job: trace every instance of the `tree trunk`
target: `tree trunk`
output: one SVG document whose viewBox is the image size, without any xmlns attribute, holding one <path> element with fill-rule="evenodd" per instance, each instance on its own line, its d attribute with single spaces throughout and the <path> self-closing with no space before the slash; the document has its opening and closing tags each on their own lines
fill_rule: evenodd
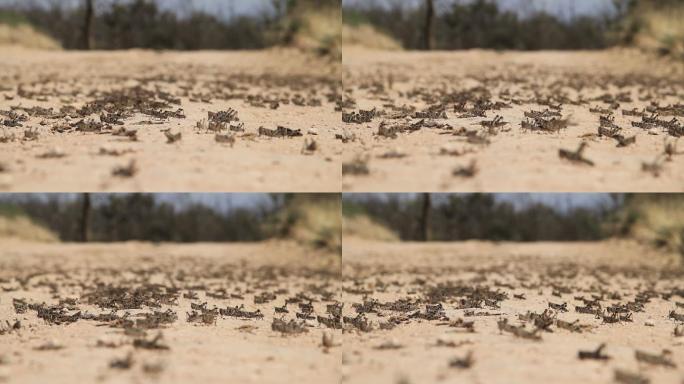
<svg viewBox="0 0 684 384">
<path fill-rule="evenodd" d="M 82 42 L 81 42 L 83 50 L 91 50 L 93 47 L 92 28 L 93 24 L 94 12 L 93 0 L 84 0 L 85 9 L 84 16 L 84 22 L 82 32 Z"/>
<path fill-rule="evenodd" d="M 431 197 L 430 193 L 424 193 L 422 201 L 422 207 L 420 219 L 420 241 L 426 242 L 430 240 L 429 227 L 430 222 L 429 219 L 431 207 Z"/>
<path fill-rule="evenodd" d="M 433 0 L 425 0 L 425 6 L 426 10 L 425 17 L 424 31 L 423 35 L 424 39 L 423 45 L 425 50 L 433 50 L 433 38 L 432 34 L 433 30 L 434 12 L 434 4 Z"/>
<path fill-rule="evenodd" d="M 89 221 L 91 206 L 91 199 L 89 193 L 84 193 L 82 196 L 82 208 L 79 226 L 80 236 L 80 240 L 85 243 L 89 241 L 88 231 L 89 227 Z"/>
</svg>

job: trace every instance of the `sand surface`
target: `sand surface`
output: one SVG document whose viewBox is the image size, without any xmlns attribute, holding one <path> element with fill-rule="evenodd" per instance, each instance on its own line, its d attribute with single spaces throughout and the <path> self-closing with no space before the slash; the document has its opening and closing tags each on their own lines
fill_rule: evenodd
<svg viewBox="0 0 684 384">
<path fill-rule="evenodd" d="M 343 53 L 344 113 L 375 110 L 374 117 L 344 124 L 350 139 L 344 150 L 344 163 L 348 165 L 343 178 L 343 190 L 361 192 L 479 191 L 488 192 L 611 192 L 684 191 L 684 157 L 677 152 L 669 159 L 663 154 L 667 142 L 674 147 L 678 135 L 684 132 L 684 67 L 661 59 L 646 57 L 631 51 L 498 53 L 485 51 L 446 52 L 379 52 L 349 48 Z M 534 130 L 521 128 L 526 112 L 543 112 L 547 109 L 558 114 L 544 119 L 568 120 L 567 127 L 555 130 Z M 611 114 L 618 133 L 626 139 L 636 136 L 636 143 L 617 148 L 618 139 L 598 135 L 599 118 Z M 559 150 L 577 151 L 581 142 L 589 144 L 582 155 L 595 166 L 560 159 Z M 480 126 L 482 122 L 494 120 L 498 115 L 508 124 L 490 129 Z M 631 126 L 642 121 L 642 116 L 659 120 L 655 125 L 642 128 Z M 398 129 L 395 139 L 379 133 L 381 124 L 390 129 Z M 659 172 L 643 171 L 643 163 L 657 165 Z M 669 133 L 666 126 L 673 118 L 676 134 Z M 639 115 L 624 115 L 623 110 L 633 111 Z M 419 114 L 422 112 L 445 112 L 441 114 Z"/>
<path fill-rule="evenodd" d="M 237 192 L 336 192 L 340 190 L 342 146 L 334 136 L 341 131 L 340 114 L 336 110 L 340 94 L 339 65 L 309 57 L 294 51 L 159 53 L 143 51 L 113 52 L 38 52 L 3 48 L 0 70 L 0 190 L 31 192 L 135 191 L 156 192 L 228 191 Z M 209 112 L 228 111 L 232 108 L 239 118 L 217 127 L 225 135 L 234 135 L 235 144 L 218 143 L 207 121 Z M 301 131 L 302 136 L 282 138 L 259 136 L 259 127 L 275 129 L 279 126 Z M 181 140 L 169 145 L 165 130 L 181 135 Z M 132 176 L 115 170 L 129 166 L 134 160 L 136 170 Z M 301 150 L 313 140 L 317 148 L 306 153 Z M 136 142 L 122 132 L 138 131 Z M 244 131 L 232 131 L 242 122 Z M 124 115 L 117 119 L 107 119 L 117 113 Z M 107 122 L 101 123 L 103 113 Z M 204 119 L 204 126 L 196 126 Z"/>
<path fill-rule="evenodd" d="M 684 378 L 684 337 L 673 336 L 674 327 L 683 324 L 669 317 L 670 312 L 684 313 L 683 271 L 668 258 L 631 243 L 616 242 L 564 244 L 556 243 L 521 244 L 497 244 L 477 242 L 420 244 L 414 243 L 381 243 L 345 238 L 343 258 L 345 334 L 343 340 L 343 383 L 613 383 L 617 371 L 650 379 L 652 383 L 681 383 Z M 575 307 L 584 305 L 580 298 L 598 301 L 605 315 L 614 304 L 635 305 L 638 294 L 640 299 L 648 298 L 638 311 L 636 307 L 618 316 L 630 316 L 630 321 L 607 322 L 595 315 L 578 313 Z M 636 359 L 636 350 L 657 355 L 668 349 L 667 359 L 677 367 L 653 365 Z M 540 340 L 527 339 L 498 329 L 502 321 L 538 336 Z M 534 331 L 534 322 L 520 319 L 531 313 L 542 314 L 547 309 L 545 330 Z M 605 343 L 602 353 L 610 360 L 579 360 L 578 351 L 593 351 Z M 557 320 L 573 323 L 577 332 L 559 326 Z M 549 309 L 549 303 L 567 306 L 568 311 Z M 470 353 L 470 367 L 458 367 Z M 443 307 L 433 312 L 427 310 L 439 305 Z M 472 321 L 472 331 L 463 325 Z"/>
<path fill-rule="evenodd" d="M 312 304 L 313 312 L 310 316 L 328 318 L 327 305 L 335 305 L 339 296 L 339 270 L 314 261 L 322 260 L 319 255 L 287 243 L 211 245 L 153 245 L 134 243 L 111 245 L 48 245 L 17 243 L 5 243 L 0 263 L 0 382 L 17 383 L 43 383 L 47 378 L 53 383 L 100 382 L 109 383 L 130 382 L 281 383 L 285 382 L 332 383 L 340 381 L 341 330 L 329 328 L 318 321 L 297 319 L 296 314 L 306 312 L 298 306 Z M 264 318 L 244 319 L 222 314 L 212 319 L 188 322 L 191 304 L 206 303 L 206 310 L 233 308 L 244 304 L 243 312 L 260 311 Z M 287 334 L 272 329 L 273 318 L 295 321 L 306 333 Z M 161 332 L 166 350 L 149 349 L 133 346 L 141 340 L 150 340 Z M 12 299 L 25 300 L 29 308 L 18 314 Z M 324 332 L 333 337 L 333 347 L 321 346 Z M 34 308 L 42 303 L 59 306 L 43 312 Z M 116 315 L 115 319 L 86 319 L 90 315 Z M 282 307 L 288 299 L 288 313 L 275 313 L 275 307 Z M 128 368 L 114 367 L 129 357 L 132 364 Z M 164 313 L 153 320 L 145 321 L 145 314 Z M 18 320 L 21 328 L 8 330 L 5 321 L 12 325 Z M 63 318 L 77 313 L 78 317 L 73 323 Z M 50 346 L 60 346 L 54 350 L 39 350 Z M 167 311 L 178 318 L 167 320 Z M 255 296 L 266 302 L 255 303 Z"/>
</svg>

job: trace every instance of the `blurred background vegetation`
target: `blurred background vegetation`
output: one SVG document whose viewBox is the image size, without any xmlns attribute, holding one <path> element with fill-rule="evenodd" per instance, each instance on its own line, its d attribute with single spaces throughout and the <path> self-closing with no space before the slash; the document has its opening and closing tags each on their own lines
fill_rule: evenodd
<svg viewBox="0 0 684 384">
<path fill-rule="evenodd" d="M 548 194 L 545 199 L 533 199 L 527 194 L 502 195 L 498 194 L 361 194 L 343 196 L 344 236 L 354 236 L 373 240 L 392 241 L 446 241 L 479 240 L 525 242 L 540 241 L 592 241 L 613 238 L 635 239 L 672 253 L 678 253 L 684 256 L 684 196 L 679 194 L 617 194 L 589 195 L 579 194 L 563 196 Z M 560 198 L 568 198 L 567 205 L 563 202 Z"/>
<path fill-rule="evenodd" d="M 678 0 L 614 0 L 617 11 L 617 18 L 612 31 L 614 40 L 621 44 L 639 47 L 643 49 L 663 55 L 668 55 L 680 59 L 684 59 L 684 1 Z"/>
<path fill-rule="evenodd" d="M 94 49 L 108 50 L 137 48 L 163 50 L 197 50 L 260 49 L 278 46 L 289 46 L 332 56 L 341 55 L 341 0 L 256 0 L 248 13 L 236 14 L 220 14 L 197 6 L 201 3 L 213 4 L 217 7 L 233 8 L 235 3 L 243 0 L 224 0 L 219 1 L 198 0 L 183 2 L 175 7 L 162 6 L 166 0 L 81 0 L 75 1 L 51 0 L 1 0 L 0 5 L 0 45 L 18 45 L 35 48 Z M 32 36 L 24 36 L 30 28 Z"/>
<path fill-rule="evenodd" d="M 101 242 L 136 241 L 167 242 L 249 242 L 271 239 L 285 239 L 294 240 L 312 247 L 339 252 L 341 248 L 341 197 L 337 194 L 305 194 L 241 195 L 237 200 L 235 195 L 225 194 L 208 195 L 204 200 L 193 195 L 119 194 L 2 194 L 0 198 L 0 238 L 11 238 L 30 241 Z"/>
<path fill-rule="evenodd" d="M 671 252 L 676 252 L 684 257 L 684 195 L 680 194 L 629 194 L 624 196 L 619 208 L 614 211 L 606 225 L 607 234 L 623 238 L 633 238 L 637 240 Z"/>
<path fill-rule="evenodd" d="M 684 1 L 677 0 L 556 0 L 551 8 L 568 10 L 562 13 L 549 11 L 548 1 L 538 0 L 507 1 L 495 0 L 345 0 L 343 6 L 344 44 L 365 46 L 369 48 L 392 49 L 430 49 L 451 50 L 479 48 L 501 50 L 583 50 L 602 49 L 615 46 L 635 46 L 654 52 L 682 57 L 684 43 Z M 578 5 L 586 5 L 593 1 L 593 7 L 583 8 L 586 12 L 577 12 Z"/>
<path fill-rule="evenodd" d="M 0 239 L 10 238 L 33 241 L 110 242 L 134 240 L 156 242 L 247 242 L 274 239 L 290 239 L 311 247 L 341 253 L 343 236 L 383 241 L 451 241 L 476 240 L 525 242 L 540 241 L 592 241 L 612 238 L 637 240 L 668 252 L 684 255 L 684 195 L 678 194 L 345 194 L 343 198 L 338 194 L 160 194 L 0 194 Z"/>
</svg>

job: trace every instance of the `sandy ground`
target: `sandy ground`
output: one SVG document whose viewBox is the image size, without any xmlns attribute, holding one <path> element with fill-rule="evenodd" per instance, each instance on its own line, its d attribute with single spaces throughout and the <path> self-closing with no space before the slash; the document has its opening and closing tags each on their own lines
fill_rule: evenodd
<svg viewBox="0 0 684 384">
<path fill-rule="evenodd" d="M 344 51 L 344 113 L 375 110 L 375 117 L 345 124 L 348 136 L 354 138 L 345 146 L 343 185 L 344 191 L 413 192 L 426 191 L 543 192 L 552 191 L 575 192 L 684 191 L 684 156 L 674 155 L 669 162 L 663 154 L 666 141 L 674 146 L 675 138 L 664 124 L 678 118 L 679 133 L 684 132 L 684 67 L 663 60 L 641 56 L 633 51 L 500 53 L 482 51 L 421 53 L 415 52 L 380 52 L 349 48 Z M 560 115 L 544 119 L 570 120 L 566 128 L 548 131 L 523 130 L 524 112 L 548 110 Z M 611 114 L 625 139 L 636 135 L 636 143 L 617 148 L 617 139 L 598 136 L 599 118 Z M 642 116 L 623 115 L 623 110 L 642 112 L 646 107 L 657 113 L 659 124 L 642 128 L 633 127 L 631 122 L 641 122 Z M 595 166 L 572 162 L 559 157 L 559 149 L 575 151 L 582 141 L 589 144 L 582 155 Z M 500 115 L 507 124 L 491 129 L 481 127 L 480 122 L 491 121 Z M 394 139 L 380 134 L 379 127 L 384 123 L 386 128 L 399 128 Z M 658 176 L 642 169 L 644 164 L 656 163 L 661 168 Z M 444 111 L 445 115 L 421 116 L 415 113 L 429 110 Z M 478 109 L 487 117 L 466 117 Z M 674 111 L 665 107 L 680 104 Z M 647 109 L 644 117 L 653 117 Z"/>
<path fill-rule="evenodd" d="M 340 192 L 342 146 L 335 134 L 341 132 L 340 112 L 336 111 L 340 95 L 339 66 L 291 51 L 163 53 L 140 51 L 118 52 L 39 52 L 2 48 L 0 67 L 0 190 L 29 192 L 138 191 L 190 192 L 194 191 L 273 192 Z M 233 108 L 239 121 L 227 122 L 222 133 L 236 138 L 233 146 L 215 141 L 216 133 L 208 129 L 208 112 L 228 111 Z M 260 136 L 258 132 L 261 126 L 272 130 L 280 126 L 300 131 L 303 136 L 283 138 Z M 115 175 L 115 169 L 129 166 L 135 160 L 136 172 L 132 175 Z M 121 125 L 111 121 L 99 125 L 102 114 L 110 116 L 122 112 Z M 170 129 L 171 134 L 181 133 L 181 140 L 169 145 L 164 131 Z M 316 142 L 316 149 L 304 155 L 305 140 Z M 137 142 L 120 133 L 125 132 L 137 131 Z M 229 126 L 236 126 L 244 122 L 244 131 L 231 131 Z M 205 126 L 196 127 L 204 119 Z M 95 108 L 82 108 L 89 104 Z"/>
<path fill-rule="evenodd" d="M 565 244 L 559 243 L 520 244 L 471 242 L 459 243 L 381 243 L 345 238 L 343 258 L 343 278 L 345 330 L 343 338 L 343 383 L 600 383 L 614 382 L 617 371 L 647 379 L 654 383 L 681 383 L 684 378 L 684 338 L 673 335 L 678 322 L 669 317 L 670 312 L 684 313 L 683 271 L 667 258 L 633 243 L 617 242 Z M 605 315 L 617 303 L 634 307 L 618 316 L 631 316 L 629 321 L 607 322 L 593 314 L 578 313 L 575 306 L 584 306 L 582 299 L 597 300 Z M 667 349 L 666 359 L 677 367 L 653 365 L 636 359 L 636 350 L 657 356 Z M 524 326 L 524 330 L 541 338 L 533 341 L 499 329 L 499 322 L 509 327 Z M 578 359 L 578 351 L 593 351 L 605 342 L 603 352 L 610 360 Z M 533 321 L 520 319 L 531 313 L 542 314 L 547 309 L 545 325 L 535 333 Z M 567 305 L 568 312 L 549 308 L 549 303 Z M 575 332 L 562 327 L 557 320 L 574 323 Z M 472 321 L 472 331 L 463 325 Z M 470 353 L 472 361 L 464 361 Z"/>
<path fill-rule="evenodd" d="M 288 243 L 210 245 L 155 245 L 135 243 L 111 245 L 47 245 L 4 242 L 0 264 L 0 382 L 17 383 L 36 383 L 48 381 L 55 383 L 93 382 L 117 383 L 130 382 L 281 383 L 285 382 L 332 383 L 340 381 L 341 330 L 328 328 L 318 321 L 297 319 L 295 314 L 306 312 L 298 306 L 313 304 L 313 316 L 329 317 L 326 306 L 336 304 L 339 297 L 339 268 L 311 261 L 320 256 Z M 243 319 L 223 314 L 207 320 L 190 322 L 187 314 L 192 312 L 191 303 L 205 303 L 208 311 L 215 307 L 223 309 L 244 305 L 243 312 L 260 311 L 264 318 Z M 305 333 L 289 334 L 272 329 L 273 318 L 295 321 Z M 164 336 L 161 342 L 168 350 L 141 348 L 140 340 L 150 340 L 160 332 Z M 29 307 L 22 313 L 17 313 L 12 299 L 24 300 Z M 323 333 L 332 336 L 334 346 L 322 347 Z M 87 319 L 88 315 L 115 314 L 115 319 Z M 284 306 L 286 299 L 289 313 L 275 313 L 274 308 Z M 127 356 L 131 356 L 130 367 L 115 367 L 127 361 Z M 6 321 L 12 326 L 18 320 L 20 329 L 8 329 Z M 66 318 L 78 313 L 76 320 L 72 323 Z M 255 297 L 260 297 L 267 302 L 255 304 Z M 58 307 L 39 307 L 41 303 Z M 40 350 L 52 346 L 60 349 Z"/>
</svg>

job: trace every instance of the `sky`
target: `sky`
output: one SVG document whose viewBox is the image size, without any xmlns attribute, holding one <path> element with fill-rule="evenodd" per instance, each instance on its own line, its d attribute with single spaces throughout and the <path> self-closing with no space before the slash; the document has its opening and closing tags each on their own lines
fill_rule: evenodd
<svg viewBox="0 0 684 384">
<path fill-rule="evenodd" d="M 534 203 L 542 203 L 563 212 L 579 207 L 594 208 L 603 206 L 612 202 L 610 194 L 590 193 L 506 193 L 503 194 L 496 194 L 497 199 L 510 202 L 518 209 L 523 208 Z"/>
<path fill-rule="evenodd" d="M 180 14 L 183 14 L 194 9 L 204 11 L 226 17 L 242 15 L 251 15 L 260 14 L 265 10 L 272 10 L 272 0 L 157 0 L 157 3 L 160 7 L 176 11 Z M 81 4 L 83 0 L 0 0 L 0 6 L 15 5 L 29 5 L 34 3 L 41 5 L 59 4 L 66 7 L 72 7 Z M 106 5 L 116 0 L 95 0 L 96 6 L 98 3 Z M 118 0 L 119 1 L 131 1 L 129 0 Z"/>
<path fill-rule="evenodd" d="M 568 18 L 572 14 L 579 16 L 584 15 L 597 16 L 613 12 L 612 0 L 494 0 L 504 9 L 518 12 L 519 14 L 523 16 L 532 12 L 542 10 L 562 18 Z M 397 4 L 401 4 L 407 6 L 415 6 L 422 4 L 423 0 L 343 0 L 343 6 L 355 6 L 373 3 L 386 5 Z M 435 0 L 436 8 L 439 10 L 449 6 L 454 0 Z"/>
<path fill-rule="evenodd" d="M 500 201 L 507 201 L 513 204 L 515 208 L 521 209 L 535 203 L 542 203 L 555 209 L 560 212 L 566 212 L 574 208 L 584 207 L 587 208 L 597 208 L 611 203 L 611 198 L 609 194 L 591 193 L 495 193 L 495 198 Z M 434 200 L 438 201 L 449 194 L 434 194 Z M 354 199 L 354 194 L 344 194 L 345 198 Z M 408 198 L 416 195 L 414 194 L 402 194 Z M 368 194 L 361 194 L 358 196 L 363 196 Z M 379 194 L 386 196 L 390 194 Z"/>
<path fill-rule="evenodd" d="M 162 193 L 156 194 L 158 201 L 169 203 L 173 205 L 176 209 L 182 209 L 189 205 L 199 203 L 219 211 L 224 212 L 239 208 L 253 208 L 261 206 L 267 206 L 272 203 L 271 197 L 267 194 L 259 193 Z M 15 198 L 34 198 L 36 197 L 46 199 L 53 197 L 69 200 L 79 198 L 80 194 L 71 193 L 57 194 L 38 193 L 36 194 L 14 194 L 0 193 L 0 202 Z M 109 194 L 92 194 L 94 204 L 97 204 L 98 196 L 104 196 Z"/>
<path fill-rule="evenodd" d="M 268 194 L 254 193 L 184 193 L 180 194 L 168 193 L 163 193 L 157 196 L 160 201 L 168 202 L 181 209 L 189 204 L 198 203 L 206 205 L 220 211 L 225 212 L 237 208 L 253 208 L 261 205 L 270 204 L 271 200 Z"/>
<path fill-rule="evenodd" d="M 515 11 L 524 15 L 536 10 L 543 10 L 563 18 L 568 18 L 570 14 L 581 15 L 600 15 L 614 11 L 612 0 L 495 0 L 504 9 Z M 272 0 L 157 0 L 158 4 L 165 9 L 176 10 L 180 15 L 194 9 L 201 10 L 228 18 L 232 16 L 261 14 L 265 11 L 272 11 Z M 421 4 L 424 0 L 342 0 L 344 5 L 360 5 L 372 3 L 381 4 L 401 4 L 407 6 L 414 6 Z M 27 4 L 33 3 L 42 4 L 49 4 L 56 3 L 66 6 L 74 6 L 80 4 L 83 0 L 0 0 L 0 5 Z M 446 7 L 455 0 L 435 0 L 438 9 Z M 94 0 L 98 2 L 104 4 L 114 1 L 131 1 L 129 0 Z"/>
<path fill-rule="evenodd" d="M 199 203 L 223 212 L 238 208 L 253 208 L 261 206 L 269 206 L 272 202 L 270 194 L 255 193 L 162 193 L 157 195 L 159 201 L 170 203 L 178 209 L 182 209 L 191 204 Z M 610 194 L 590 193 L 499 193 L 495 194 L 497 200 L 511 202 L 516 208 L 521 209 L 531 204 L 542 203 L 551 207 L 561 212 L 565 212 L 573 208 L 582 207 L 592 208 L 604 206 L 611 203 L 611 198 Z M 16 195 L 0 193 L 0 202 L 10 196 L 28 196 L 32 194 L 20 194 Z M 78 198 L 80 194 L 56 194 L 62 198 L 67 199 Z M 435 194 L 434 200 L 438 201 L 447 194 Z M 56 195 L 46 194 L 33 194 L 43 198 Z M 345 199 L 349 198 L 353 199 L 356 194 L 344 194 Z M 412 197 L 416 194 L 402 194 L 407 197 Z M 97 201 L 97 194 L 93 194 L 95 204 Z M 387 197 L 390 194 L 379 194 Z M 360 194 L 357 196 L 363 196 L 368 194 Z"/>
</svg>

